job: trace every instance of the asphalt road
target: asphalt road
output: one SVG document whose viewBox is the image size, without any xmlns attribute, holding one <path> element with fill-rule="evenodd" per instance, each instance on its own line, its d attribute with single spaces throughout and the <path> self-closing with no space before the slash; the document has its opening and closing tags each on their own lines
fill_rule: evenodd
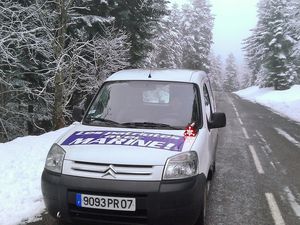
<svg viewBox="0 0 300 225">
<path fill-rule="evenodd" d="M 216 95 L 220 101 L 218 111 L 225 111 L 227 118 L 227 127 L 221 131 L 217 154 L 217 170 L 211 188 L 208 205 L 207 225 L 300 225 L 300 124 L 295 123 L 274 113 L 262 106 L 241 99 L 235 95 L 223 94 Z"/>
<path fill-rule="evenodd" d="M 216 172 L 211 187 L 208 200 L 207 221 L 207 225 L 300 225 L 300 124 L 295 123 L 274 113 L 262 106 L 248 102 L 230 94 L 218 93 L 217 96 L 219 102 L 218 111 L 222 111 L 226 113 L 227 117 L 227 127 L 220 130 L 220 135 L 217 156 Z M 29 225 L 50 225 L 43 216 L 43 220 L 33 223 Z"/>
</svg>

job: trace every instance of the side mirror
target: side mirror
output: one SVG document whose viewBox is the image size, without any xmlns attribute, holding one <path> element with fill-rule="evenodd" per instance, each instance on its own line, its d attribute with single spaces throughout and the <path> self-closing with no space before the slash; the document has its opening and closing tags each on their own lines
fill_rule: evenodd
<svg viewBox="0 0 300 225">
<path fill-rule="evenodd" d="M 212 120 L 208 122 L 208 128 L 210 129 L 217 128 L 221 128 L 226 126 L 226 117 L 225 113 L 213 113 L 211 119 Z"/>
<path fill-rule="evenodd" d="M 72 116 L 74 121 L 76 121 L 81 122 L 81 121 L 83 118 L 84 114 L 84 110 L 81 108 L 77 106 L 74 106 L 73 109 Z"/>
</svg>

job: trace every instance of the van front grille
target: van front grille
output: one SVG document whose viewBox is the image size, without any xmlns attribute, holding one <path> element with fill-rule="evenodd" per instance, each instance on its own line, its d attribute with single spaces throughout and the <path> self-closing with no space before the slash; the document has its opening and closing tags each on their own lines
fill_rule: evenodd
<svg viewBox="0 0 300 225">
<path fill-rule="evenodd" d="M 106 179 L 129 180 L 160 180 L 162 175 L 163 166 L 133 165 L 112 164 L 108 164 L 88 162 L 77 161 L 65 160 L 63 168 L 63 174 L 82 177 Z"/>
<path fill-rule="evenodd" d="M 106 164 L 94 163 L 84 162 L 74 161 L 74 163 L 71 168 L 72 169 L 77 171 L 90 172 L 97 173 L 101 175 L 105 174 L 106 172 L 110 170 L 116 174 L 125 175 L 151 175 L 152 173 L 152 166 L 143 166 L 115 165 Z"/>
</svg>

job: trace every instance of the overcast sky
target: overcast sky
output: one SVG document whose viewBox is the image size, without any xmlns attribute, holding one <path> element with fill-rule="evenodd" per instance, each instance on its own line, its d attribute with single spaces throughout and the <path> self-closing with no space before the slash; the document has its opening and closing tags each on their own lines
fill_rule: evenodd
<svg viewBox="0 0 300 225">
<path fill-rule="evenodd" d="M 243 59 L 243 54 L 241 49 L 242 47 L 241 43 L 243 39 L 247 38 L 251 33 L 249 30 L 255 27 L 257 21 L 256 16 L 256 5 L 259 0 L 209 0 L 212 5 L 212 11 L 215 17 L 215 21 L 213 33 L 214 37 L 214 45 L 213 47 L 214 51 L 217 55 L 221 55 L 223 60 L 226 59 L 227 55 L 232 52 L 240 63 Z M 189 2 L 185 0 L 170 0 L 173 2 L 179 2 L 177 3 Z"/>
</svg>

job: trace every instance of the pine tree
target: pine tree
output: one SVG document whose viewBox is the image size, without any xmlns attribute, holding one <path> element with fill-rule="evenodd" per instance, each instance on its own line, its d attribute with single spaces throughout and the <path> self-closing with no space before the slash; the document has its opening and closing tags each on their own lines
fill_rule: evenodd
<svg viewBox="0 0 300 225">
<path fill-rule="evenodd" d="M 258 24 L 256 28 L 252 29 L 252 35 L 246 39 L 245 39 L 243 43 L 244 45 L 243 49 L 245 52 L 245 57 L 249 67 L 251 69 L 252 73 L 251 84 L 254 85 L 258 78 L 257 75 L 260 71 L 265 60 L 266 54 L 266 48 L 264 48 L 264 44 L 263 27 Z M 272 86 L 272 83 L 268 84 L 266 80 L 263 83 L 264 86 Z"/>
<path fill-rule="evenodd" d="M 247 66 L 249 65 L 244 64 L 242 67 L 241 71 L 240 88 L 243 89 L 249 87 L 253 85 L 255 85 L 255 80 L 253 80 L 253 76 L 251 71 L 249 67 Z"/>
<path fill-rule="evenodd" d="M 212 52 L 210 55 L 210 64 L 209 75 L 212 85 L 213 89 L 216 90 L 221 91 L 223 88 L 223 73 L 221 56 L 219 55 L 216 57 Z"/>
<path fill-rule="evenodd" d="M 69 20 L 67 32 L 72 38 L 74 38 L 85 41 L 90 40 L 96 35 L 105 35 L 105 27 L 112 25 L 115 19 L 110 15 L 110 11 L 111 11 L 115 1 L 90 0 L 77 0 L 71 6 L 68 10 L 68 14 Z"/>
<path fill-rule="evenodd" d="M 177 5 L 173 5 L 169 15 L 165 16 L 158 24 L 157 32 L 155 36 L 152 41 L 154 47 L 152 51 L 148 60 L 150 61 L 149 64 L 151 67 L 164 68 L 181 68 L 182 50 L 181 41 L 183 36 L 180 30 L 179 23 L 180 11 Z"/>
<path fill-rule="evenodd" d="M 211 14 L 210 6 L 206 0 L 192 0 L 192 5 L 184 5 L 183 9 L 181 25 L 182 33 L 184 34 L 183 55 L 182 59 L 184 68 L 193 69 L 198 69 L 208 71 L 209 67 L 209 55 L 212 42 L 212 36 L 213 18 Z"/>
<path fill-rule="evenodd" d="M 115 0 L 115 3 L 112 7 L 111 13 L 109 14 L 115 18 L 115 26 L 125 31 L 129 35 L 130 51 L 130 61 L 131 67 L 138 67 L 144 64 L 144 60 L 145 60 L 148 54 L 153 48 L 151 41 L 155 33 L 158 21 L 165 15 L 168 13 L 166 8 L 167 0 L 149 0 L 145 1 L 135 0 Z"/>
<path fill-rule="evenodd" d="M 299 24 L 300 18 L 300 1 L 296 0 L 290 0 L 287 5 L 287 7 L 284 12 L 288 15 L 289 20 L 287 24 L 285 24 L 285 27 L 287 31 L 287 36 L 293 45 L 291 57 L 292 61 L 293 62 L 289 65 L 293 66 L 292 70 L 290 71 L 294 71 L 294 76 L 296 77 L 295 82 L 296 83 L 300 84 L 300 22 Z"/>
<path fill-rule="evenodd" d="M 289 57 L 291 52 L 292 44 L 289 39 L 286 38 L 286 34 L 284 28 L 285 24 L 288 22 L 287 17 L 284 13 L 285 1 L 281 0 L 274 1 L 270 1 L 269 13 L 264 16 L 263 20 L 269 25 L 269 30 L 270 34 L 266 37 L 269 47 L 269 56 L 265 64 L 270 73 L 270 78 L 273 82 L 275 90 L 280 90 L 289 88 L 293 82 L 293 76 L 290 72 L 289 61 Z"/>
<path fill-rule="evenodd" d="M 224 87 L 225 90 L 230 92 L 235 91 L 239 89 L 238 77 L 238 73 L 234 55 L 232 54 L 233 53 L 229 54 L 226 60 L 225 68 Z"/>
<path fill-rule="evenodd" d="M 276 89 L 286 89 L 293 85 L 295 73 L 292 61 L 293 61 L 292 53 L 294 42 L 293 38 L 289 34 L 286 24 L 289 24 L 289 17 L 286 12 L 287 6 L 285 0 L 261 0 L 258 6 L 258 16 L 259 18 L 258 23 L 252 34 L 245 42 L 245 49 L 247 52 L 246 56 L 249 62 L 249 66 L 252 70 L 254 74 L 259 75 L 257 78 L 261 86 L 272 86 Z"/>
</svg>

